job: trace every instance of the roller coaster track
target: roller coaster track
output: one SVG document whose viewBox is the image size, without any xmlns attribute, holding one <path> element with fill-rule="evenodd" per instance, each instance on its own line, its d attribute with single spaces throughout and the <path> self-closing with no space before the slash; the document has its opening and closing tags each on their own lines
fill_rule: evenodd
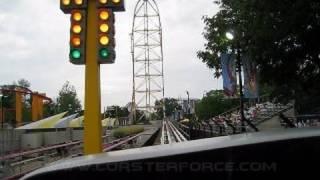
<svg viewBox="0 0 320 180">
<path fill-rule="evenodd" d="M 167 120 L 164 120 L 163 123 L 162 127 L 162 131 L 161 144 L 165 144 L 178 143 L 187 141 L 187 140 L 183 134 L 175 127 L 173 123 Z"/>
</svg>

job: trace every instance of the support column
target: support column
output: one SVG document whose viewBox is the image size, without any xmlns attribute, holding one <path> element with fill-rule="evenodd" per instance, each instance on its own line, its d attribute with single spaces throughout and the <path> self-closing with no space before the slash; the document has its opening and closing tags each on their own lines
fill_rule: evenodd
<svg viewBox="0 0 320 180">
<path fill-rule="evenodd" d="M 38 95 L 36 94 L 32 94 L 32 121 L 34 122 L 38 120 Z"/>
<path fill-rule="evenodd" d="M 0 111 L 1 115 L 0 113 L 0 122 L 2 123 L 3 122 L 4 123 L 5 116 L 5 112 L 6 112 L 5 108 L 1 108 Z"/>
<path fill-rule="evenodd" d="M 86 40 L 87 44 L 86 51 L 86 56 L 85 79 L 85 100 L 84 123 L 84 152 L 86 155 L 93 154 L 102 153 L 102 136 L 101 113 L 100 74 L 100 66 L 97 59 L 97 47 L 98 39 L 95 37 L 98 37 L 98 30 L 97 32 L 98 23 L 96 3 L 96 0 L 88 0 L 87 28 L 87 35 Z"/>
<path fill-rule="evenodd" d="M 16 96 L 15 94 L 16 100 L 15 102 L 16 106 L 15 108 L 16 112 L 16 126 L 18 127 L 22 125 L 22 115 L 23 105 L 22 103 L 23 97 L 21 92 L 16 92 Z"/>
<path fill-rule="evenodd" d="M 39 97 L 38 100 L 38 118 L 39 120 L 43 119 L 43 101 L 42 97 Z M 47 96 L 45 94 L 41 94 L 43 96 Z"/>
</svg>

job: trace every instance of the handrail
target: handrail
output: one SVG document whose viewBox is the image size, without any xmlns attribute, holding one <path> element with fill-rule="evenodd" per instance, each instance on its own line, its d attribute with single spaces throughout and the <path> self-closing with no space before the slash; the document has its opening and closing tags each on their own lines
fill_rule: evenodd
<svg viewBox="0 0 320 180">
<path fill-rule="evenodd" d="M 127 143 L 132 140 L 137 138 L 137 137 L 141 136 L 141 132 L 140 134 L 138 134 L 134 136 L 128 138 L 119 142 L 119 143 L 112 145 L 103 149 L 103 153 L 104 152 L 110 151 L 122 145 Z"/>
<path fill-rule="evenodd" d="M 0 157 L 0 160 L 5 160 L 12 159 L 17 157 L 29 155 L 43 152 L 53 150 L 59 148 L 67 147 L 77 145 L 83 143 L 80 141 L 77 141 L 73 142 L 65 144 L 56 145 L 48 147 L 46 147 L 34 150 L 22 152 L 12 154 Z"/>
</svg>

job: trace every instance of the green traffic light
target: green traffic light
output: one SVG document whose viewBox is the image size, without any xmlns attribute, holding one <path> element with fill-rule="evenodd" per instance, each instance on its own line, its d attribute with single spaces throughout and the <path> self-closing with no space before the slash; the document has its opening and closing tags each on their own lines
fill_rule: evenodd
<svg viewBox="0 0 320 180">
<path fill-rule="evenodd" d="M 103 58 L 107 58 L 109 55 L 109 53 L 107 49 L 104 48 L 100 50 L 100 57 Z"/>
<path fill-rule="evenodd" d="M 71 51 L 71 57 L 74 59 L 80 59 L 81 58 L 81 54 L 80 50 L 76 49 L 75 49 Z"/>
</svg>

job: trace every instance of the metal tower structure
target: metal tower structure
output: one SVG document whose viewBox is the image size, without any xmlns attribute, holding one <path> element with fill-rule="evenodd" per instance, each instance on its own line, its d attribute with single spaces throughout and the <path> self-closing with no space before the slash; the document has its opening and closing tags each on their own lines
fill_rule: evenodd
<svg viewBox="0 0 320 180">
<path fill-rule="evenodd" d="M 133 68 L 133 91 L 132 100 L 133 104 L 132 109 L 134 113 L 134 121 L 136 122 L 136 113 L 138 111 L 144 112 L 145 119 L 149 120 L 151 113 L 155 111 L 155 109 L 162 108 L 164 113 L 164 102 L 161 104 L 155 105 L 156 101 L 164 100 L 164 72 L 163 57 L 162 34 L 162 29 L 159 10 L 155 0 L 138 0 L 138 1 L 135 7 L 132 31 L 131 37 Z"/>
</svg>

